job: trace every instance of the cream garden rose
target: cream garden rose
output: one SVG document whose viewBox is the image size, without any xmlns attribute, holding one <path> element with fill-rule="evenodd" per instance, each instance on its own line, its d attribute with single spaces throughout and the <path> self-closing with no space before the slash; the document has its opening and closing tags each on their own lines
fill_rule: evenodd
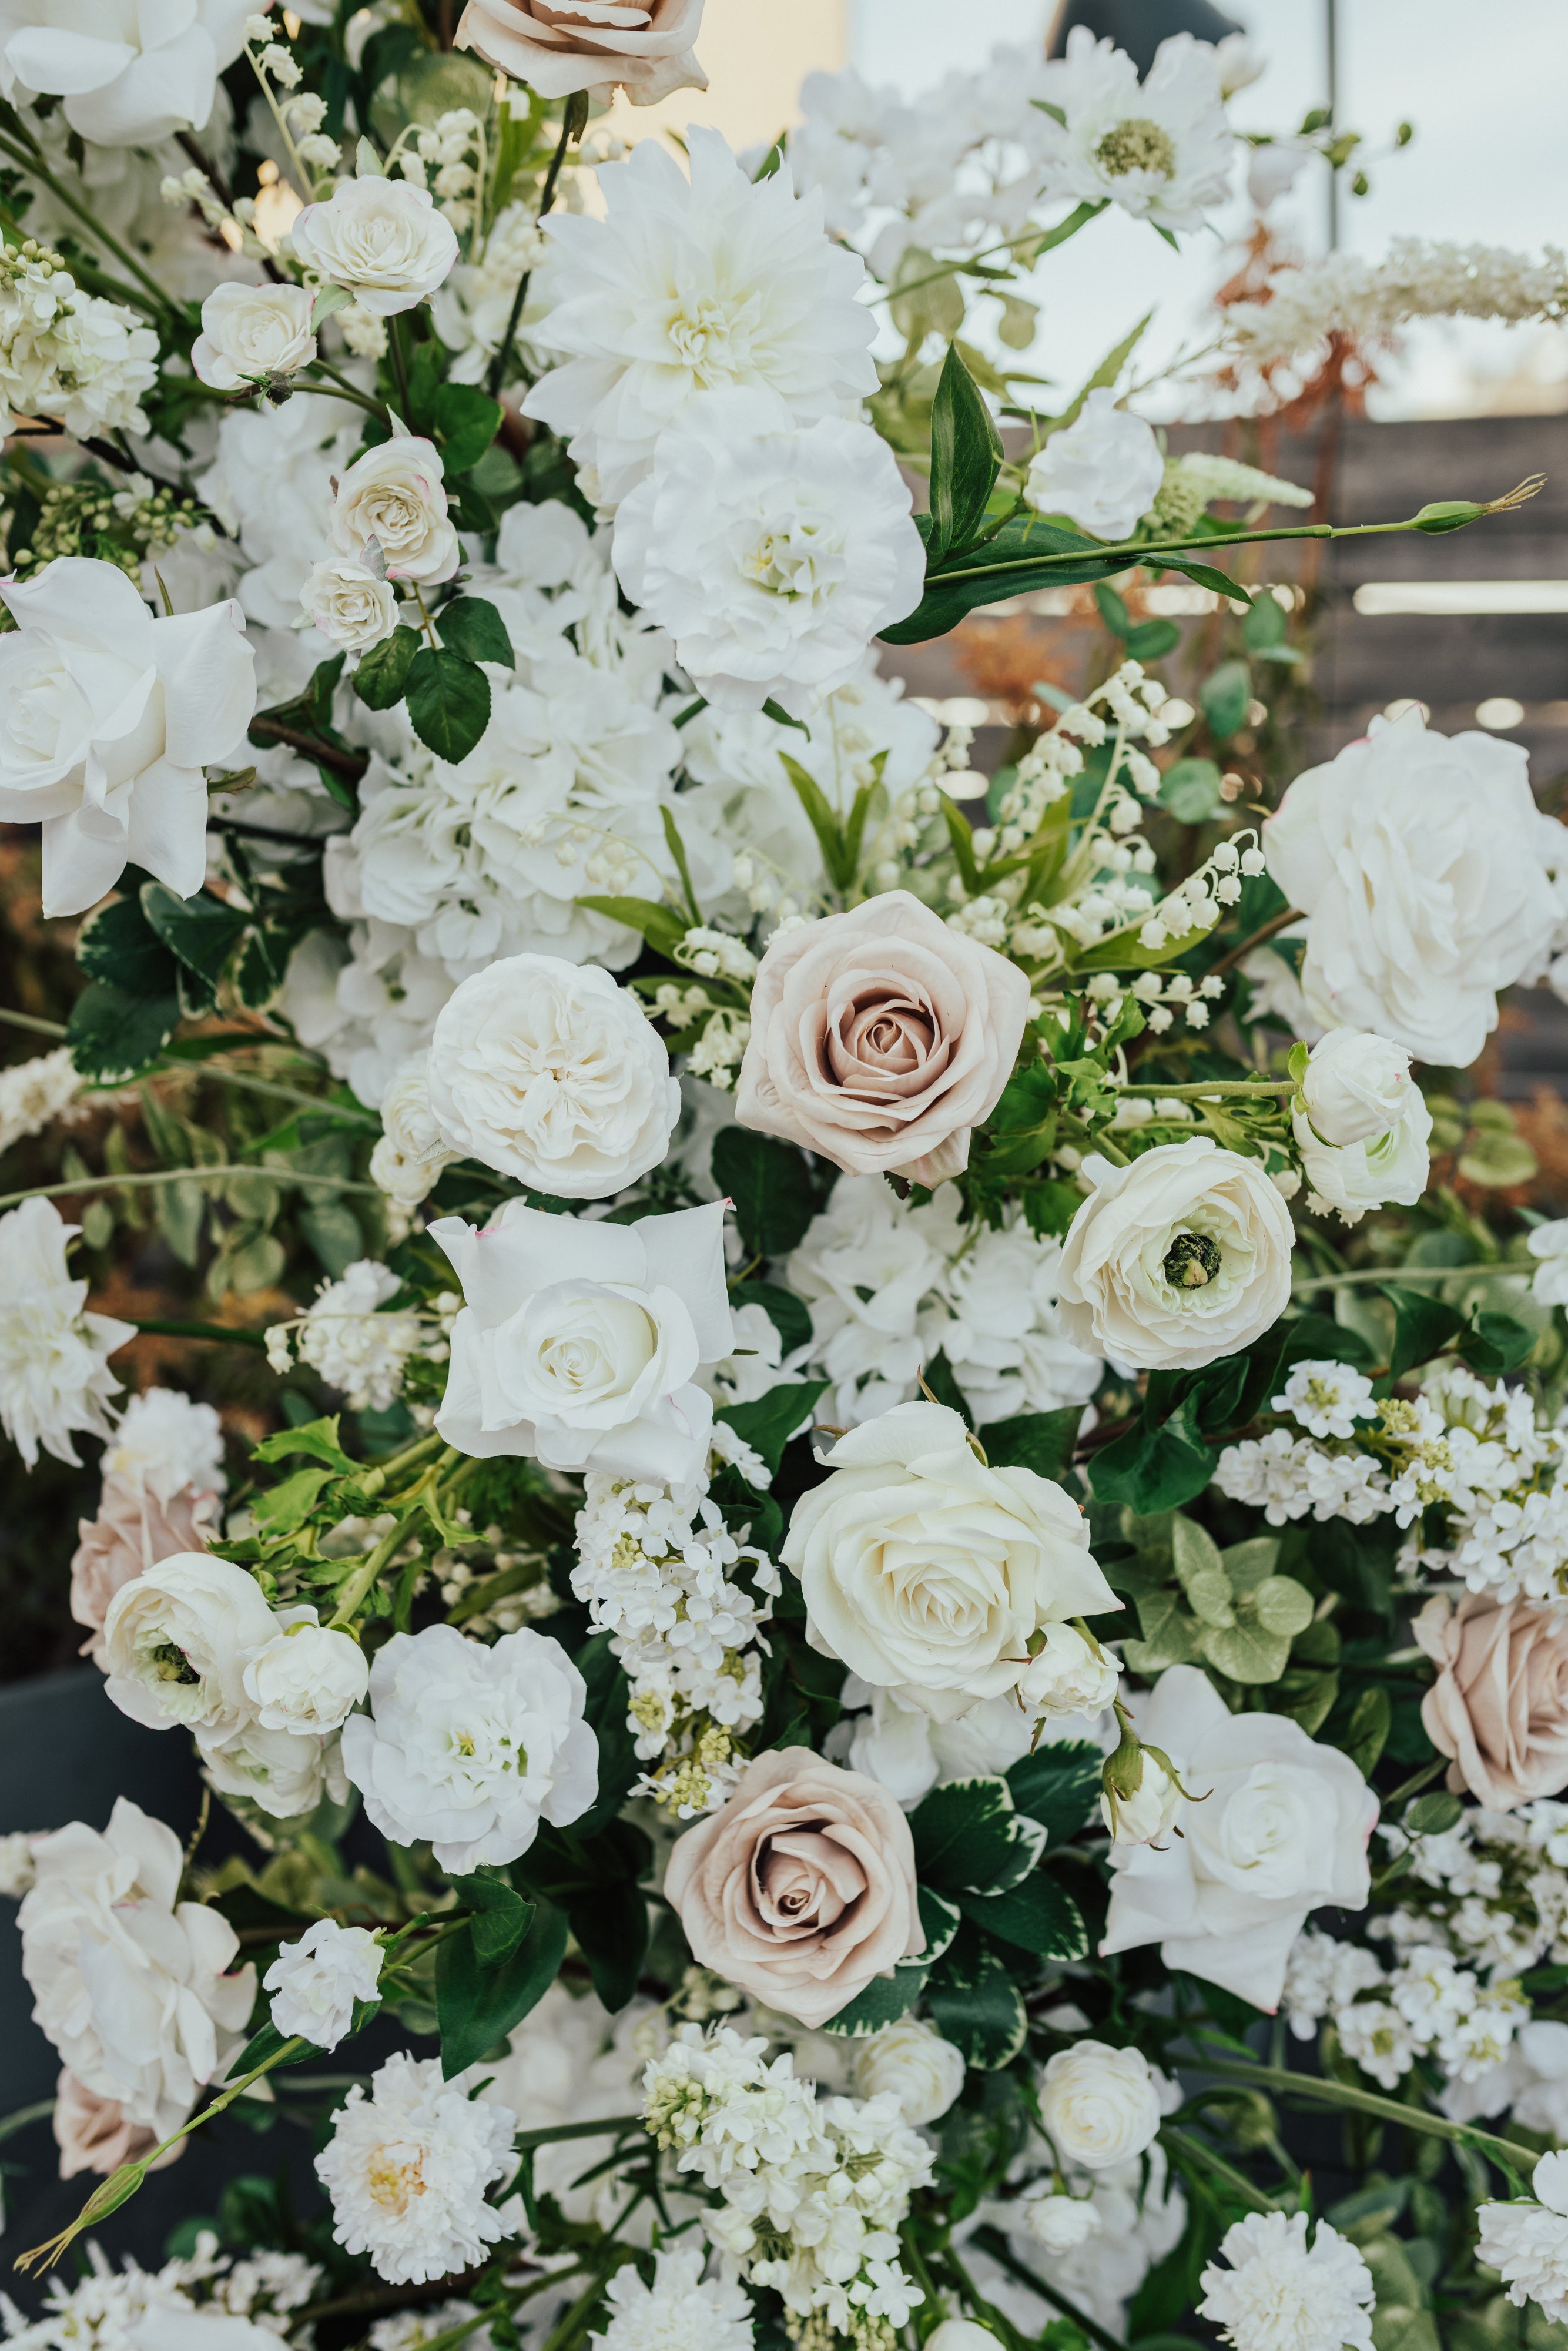
<svg viewBox="0 0 1568 2351">
<path fill-rule="evenodd" d="M 514 79 L 524 81 L 548 100 L 582 90 L 607 105 L 619 86 L 634 105 L 648 105 L 681 89 L 705 89 L 708 84 L 692 48 L 701 24 L 704 0 L 645 0 L 645 5 L 602 0 L 469 0 L 458 28 L 456 46 L 471 49 Z"/>
<path fill-rule="evenodd" d="M 1132 2161 L 1145 2151 L 1158 2132 L 1162 2111 L 1155 2077 L 1143 2053 L 1134 2048 L 1114 2048 L 1087 2038 L 1052 2055 L 1042 2071 L 1040 2093 L 1040 2116 L 1060 2157 L 1092 2171 Z"/>
<path fill-rule="evenodd" d="M 351 559 L 328 556 L 314 565 L 301 587 L 300 599 L 304 618 L 331 643 L 347 652 L 363 653 L 390 636 L 397 624 L 397 597 L 389 581 Z"/>
<path fill-rule="evenodd" d="M 989 1468 L 980 1458 L 957 1412 L 918 1401 L 900 1405 L 843 1437 L 824 1458 L 832 1474 L 797 1501 L 780 1556 L 800 1578 L 808 1611 L 808 1638 L 876 1688 L 890 1688 L 938 1720 L 952 1719 L 980 1701 L 1014 1692 L 1030 1667 L 1030 1639 L 1043 1626 L 1121 1607 L 1089 1552 L 1087 1522 L 1061 1488 L 1024 1468 Z"/>
<path fill-rule="evenodd" d="M 369 175 L 339 181 L 330 200 L 308 205 L 296 218 L 289 232 L 294 252 L 304 266 L 329 283 L 350 291 L 362 308 L 382 319 L 413 308 L 444 280 L 458 258 L 458 239 L 428 193 L 405 180 Z"/>
<path fill-rule="evenodd" d="M 1276 1321 L 1289 1303 L 1293 1229 L 1287 1207 L 1260 1163 L 1196 1137 L 1183 1144 L 1157 1146 L 1120 1168 L 1092 1154 L 1082 1170 L 1095 1186 L 1075 1216 L 1064 1242 L 1057 1277 L 1061 1316 L 1074 1344 L 1139 1369 L 1192 1369 L 1244 1348 Z"/>
<path fill-rule="evenodd" d="M 232 392 L 292 373 L 316 357 L 317 344 L 310 326 L 313 298 L 308 288 L 286 284 L 246 286 L 227 282 L 215 287 L 202 304 L 202 330 L 192 350 L 192 366 L 199 379 L 217 390 Z"/>
<path fill-rule="evenodd" d="M 461 560 L 456 531 L 449 519 L 442 455 L 427 438 L 399 434 L 359 457 L 339 479 L 329 521 L 332 544 L 345 557 L 361 559 L 366 544 L 373 540 L 381 549 L 388 578 L 430 586 L 451 579 Z"/>
<path fill-rule="evenodd" d="M 1301 1086 L 1301 1102 L 1321 1143 L 1340 1147 L 1374 1140 L 1398 1125 L 1408 1109 L 1414 1089 L 1408 1051 L 1393 1040 L 1356 1029 L 1330 1029 L 1312 1049 Z"/>
<path fill-rule="evenodd" d="M 275 1621 L 283 1627 L 246 1659 L 241 1683 L 261 1729 L 321 1737 L 336 1730 L 368 1692 L 369 1665 L 360 1644 L 345 1633 L 318 1625 L 315 1609 L 304 1605 L 279 1612 Z"/>
<path fill-rule="evenodd" d="M 419 1053 L 405 1062 L 392 1082 L 380 1106 L 383 1130 L 372 1151 L 370 1170 L 371 1179 L 400 1207 L 408 1212 L 419 1207 L 455 1155 L 444 1141 L 431 1107 L 427 1072 L 428 1054 Z"/>
</svg>

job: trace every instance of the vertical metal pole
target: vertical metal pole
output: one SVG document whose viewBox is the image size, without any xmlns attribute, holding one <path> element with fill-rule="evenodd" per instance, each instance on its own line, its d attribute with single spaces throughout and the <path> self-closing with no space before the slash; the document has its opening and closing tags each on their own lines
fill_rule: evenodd
<svg viewBox="0 0 1568 2351">
<path fill-rule="evenodd" d="M 1338 0 L 1324 0 L 1325 16 L 1327 93 L 1326 99 L 1331 131 L 1338 133 Z M 1339 172 L 1331 166 L 1329 178 L 1327 241 L 1330 251 L 1337 249 L 1340 240 L 1340 199 Z"/>
</svg>

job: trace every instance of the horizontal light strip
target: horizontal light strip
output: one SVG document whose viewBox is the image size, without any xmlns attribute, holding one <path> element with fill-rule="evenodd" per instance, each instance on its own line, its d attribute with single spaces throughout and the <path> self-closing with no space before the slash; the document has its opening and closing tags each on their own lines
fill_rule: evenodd
<svg viewBox="0 0 1568 2351">
<path fill-rule="evenodd" d="M 1442 616 L 1507 614 L 1568 613 L 1568 580 L 1458 580 L 1426 581 L 1372 581 L 1358 587 L 1353 599 L 1356 612 L 1369 616 L 1414 615 Z"/>
</svg>

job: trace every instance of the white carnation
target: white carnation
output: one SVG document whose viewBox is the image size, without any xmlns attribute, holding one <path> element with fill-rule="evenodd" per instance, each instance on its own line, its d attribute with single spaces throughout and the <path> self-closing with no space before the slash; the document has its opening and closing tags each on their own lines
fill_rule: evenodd
<svg viewBox="0 0 1568 2351">
<path fill-rule="evenodd" d="M 351 2253 L 369 2253 L 378 2274 L 393 2284 L 434 2281 L 478 2262 L 507 2230 L 486 2192 L 513 2168 L 511 2145 L 517 2120 L 510 2111 L 470 2095 L 463 2079 L 443 2083 L 439 2058 L 420 2062 L 401 2052 L 388 2060 L 372 2078 L 370 2098 L 357 2083 L 338 2115 L 333 2136 L 314 2166 L 332 2201 L 335 2240 Z"/>
<path fill-rule="evenodd" d="M 1307 2214 L 1250 2213 L 1229 2228 L 1219 2245 L 1220 2258 L 1230 2266 L 1207 2265 L 1199 2279 L 1206 2297 L 1198 2311 L 1218 2327 L 1223 2341 L 1241 2351 L 1372 2351 L 1373 2277 L 1360 2252 L 1324 2220 L 1318 2220 L 1309 2250 Z"/>
<path fill-rule="evenodd" d="M 210 1405 L 193 1401 L 178 1391 L 152 1386 L 130 1399 L 102 1458 L 103 1475 L 123 1480 L 167 1503 L 186 1488 L 201 1493 L 221 1493 L 225 1488 L 223 1434 L 218 1413 Z"/>
<path fill-rule="evenodd" d="M 106 1358 L 135 1335 L 134 1326 L 84 1311 L 89 1284 L 70 1278 L 66 1263 L 67 1244 L 80 1228 L 65 1224 L 51 1201 L 34 1197 L 0 1217 L 0 1421 L 30 1469 L 41 1447 L 57 1458 L 74 1464 L 79 1459 L 72 1441 L 75 1432 L 110 1435 L 109 1400 L 121 1385 L 110 1371 Z"/>
<path fill-rule="evenodd" d="M 659 2251 L 653 2286 L 645 2285 L 632 2263 L 617 2269 L 604 2291 L 612 2315 L 603 2332 L 589 2338 L 605 2351 L 751 2351 L 754 2331 L 750 2297 L 734 2278 L 722 2275 L 703 2283 L 704 2252 L 697 2248 L 677 2245 Z"/>
<path fill-rule="evenodd" d="M 317 1920 L 297 1940 L 285 1944 L 263 1980 L 263 1989 L 273 1995 L 270 2012 L 273 2025 L 285 2037 L 298 2036 L 327 2051 L 335 2048 L 351 2030 L 355 2002 L 376 2000 L 382 1962 L 382 1949 L 373 1934 L 361 1927 L 344 1927 L 329 1917 Z"/>
</svg>

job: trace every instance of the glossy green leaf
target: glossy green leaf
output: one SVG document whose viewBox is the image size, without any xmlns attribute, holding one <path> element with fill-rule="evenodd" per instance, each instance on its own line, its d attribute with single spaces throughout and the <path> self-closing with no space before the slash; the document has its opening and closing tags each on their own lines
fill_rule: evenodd
<svg viewBox="0 0 1568 2351">
<path fill-rule="evenodd" d="M 1059 1483 L 1070 1473 L 1083 1413 L 1082 1405 L 1069 1405 L 1053 1411 L 1024 1414 L 984 1425 L 978 1434 L 991 1467 L 1025 1468 L 1044 1478 Z"/>
<path fill-rule="evenodd" d="M 178 995 L 141 996 L 130 994 L 106 981 L 95 980 L 76 998 L 68 1019 L 67 1038 L 75 1068 L 86 1079 L 99 1084 L 121 1084 L 139 1075 L 156 1059 L 180 1019 Z"/>
<path fill-rule="evenodd" d="M 400 623 L 388 638 L 364 652 L 350 680 L 353 692 L 367 707 L 381 711 L 396 705 L 403 697 L 410 665 L 423 642 L 419 631 Z"/>
<path fill-rule="evenodd" d="M 1047 1832 L 1047 1850 L 1070 1839 L 1093 1816 L 1100 1793 L 1103 1758 L 1099 1748 L 1086 1741 L 1071 1740 L 1042 1745 L 1011 1767 L 1006 1776 L 1018 1810 L 1039 1822 Z"/>
<path fill-rule="evenodd" d="M 711 1158 L 712 1179 L 720 1191 L 732 1201 L 747 1258 L 781 1259 L 800 1243 L 817 1207 L 815 1191 L 801 1154 L 792 1145 L 737 1125 L 722 1129 L 715 1139 Z"/>
<path fill-rule="evenodd" d="M 1063 1962 L 1081 1959 L 1087 1955 L 1088 1942 L 1082 1917 L 1076 1904 L 1052 1876 L 1037 1868 L 1013 1886 L 991 1896 L 963 1895 L 959 1904 L 966 1917 L 985 1933 L 1040 1957 Z"/>
<path fill-rule="evenodd" d="M 489 681 L 481 668 L 454 653 L 423 647 L 414 655 L 409 668 L 405 691 L 411 724 L 419 738 L 441 758 L 452 764 L 459 763 L 480 741 L 489 722 L 492 699 Z"/>
<path fill-rule="evenodd" d="M 440 2031 L 443 2079 L 450 2081 L 501 2044 L 557 1978 L 569 1938 L 565 1913 L 541 1901 L 518 1947 L 501 1965 L 488 1965 L 479 1954 L 471 1925 L 439 1946 L 436 1955 L 436 2007 Z"/>
<path fill-rule="evenodd" d="M 103 980 L 129 997 L 173 997 L 177 980 L 177 960 L 146 919 L 139 895 L 133 893 L 112 900 L 86 917 L 78 933 L 76 959 L 89 979 Z"/>
<path fill-rule="evenodd" d="M 982 527 L 1003 457 L 1001 439 L 985 401 L 956 346 L 948 347 L 932 408 L 930 489 L 931 535 L 927 547 L 927 569 L 935 569 L 950 553 L 967 547 Z"/>
<path fill-rule="evenodd" d="M 486 662 L 509 668 L 515 667 L 515 652 L 497 608 L 486 599 L 465 594 L 443 606 L 436 616 L 437 631 L 444 647 L 473 663 Z"/>
<path fill-rule="evenodd" d="M 960 1936 L 942 1960 L 925 1990 L 926 2012 L 940 2032 L 961 2051 L 967 2064 L 982 2071 L 997 2070 L 1009 2063 L 1022 2046 L 1027 2032 L 1027 2017 L 1020 1993 L 1009 1970 L 979 1934 L 973 1931 Z"/>
<path fill-rule="evenodd" d="M 440 384 L 434 394 L 433 410 L 436 434 L 441 443 L 444 470 L 449 476 L 463 474 L 481 460 L 493 442 L 503 418 L 499 403 L 474 386 L 445 381 Z"/>
</svg>

